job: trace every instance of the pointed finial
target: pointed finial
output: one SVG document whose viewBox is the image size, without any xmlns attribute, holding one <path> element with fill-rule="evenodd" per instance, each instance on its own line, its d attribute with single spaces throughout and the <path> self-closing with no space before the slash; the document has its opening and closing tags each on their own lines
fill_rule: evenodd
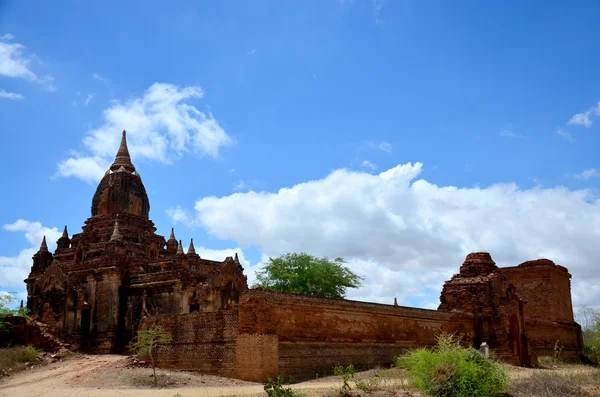
<svg viewBox="0 0 600 397">
<path fill-rule="evenodd" d="M 179 242 L 177 252 L 177 254 L 184 254 L 183 248 L 182 247 L 182 243 L 180 239 Z"/>
<path fill-rule="evenodd" d="M 47 252 L 48 250 L 47 244 L 46 241 L 46 237 L 44 234 L 43 238 L 39 251 L 42 252 Z"/>
<path fill-rule="evenodd" d="M 113 232 L 110 240 L 111 242 L 116 241 L 120 241 L 122 240 L 122 236 L 119 230 L 118 223 L 118 216 L 117 219 L 115 221 Z"/>
<path fill-rule="evenodd" d="M 22 299 L 20 302 L 20 309 L 22 310 L 24 308 L 23 301 Z"/>
<path fill-rule="evenodd" d="M 175 238 L 174 232 L 174 228 L 172 228 L 171 233 L 169 239 L 169 241 L 173 240 L 177 240 Z"/>
<path fill-rule="evenodd" d="M 122 168 L 127 171 L 132 172 L 136 170 L 131 161 L 131 160 L 127 145 L 126 136 L 126 131 L 123 129 L 121 142 L 114 162 L 113 163 L 110 168 L 113 172 L 119 170 Z"/>
<path fill-rule="evenodd" d="M 398 306 L 397 299 L 398 298 L 394 297 L 394 306 Z"/>
<path fill-rule="evenodd" d="M 237 252 L 236 251 L 234 259 L 236 263 L 239 263 L 239 260 Z"/>
<path fill-rule="evenodd" d="M 188 255 L 192 254 L 194 255 L 196 254 L 195 249 L 193 242 L 193 240 L 192 238 L 188 249 L 187 255 L 188 253 Z"/>
<path fill-rule="evenodd" d="M 63 232 L 61 237 L 64 238 L 68 238 L 68 236 L 67 225 L 65 225 Z"/>
</svg>

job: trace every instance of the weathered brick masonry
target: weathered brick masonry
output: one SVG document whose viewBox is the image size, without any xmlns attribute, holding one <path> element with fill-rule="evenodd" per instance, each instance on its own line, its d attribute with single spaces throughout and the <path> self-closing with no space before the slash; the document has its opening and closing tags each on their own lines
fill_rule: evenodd
<svg viewBox="0 0 600 397">
<path fill-rule="evenodd" d="M 154 325 L 160 326 L 171 333 L 173 340 L 171 344 L 162 347 L 158 356 L 157 365 L 166 368 L 197 371 L 231 377 L 235 377 L 236 359 L 235 351 L 238 332 L 238 312 L 233 310 L 224 310 L 216 312 L 196 312 L 179 315 L 165 315 L 151 316 L 144 318 L 141 326 L 142 330 Z"/>
</svg>

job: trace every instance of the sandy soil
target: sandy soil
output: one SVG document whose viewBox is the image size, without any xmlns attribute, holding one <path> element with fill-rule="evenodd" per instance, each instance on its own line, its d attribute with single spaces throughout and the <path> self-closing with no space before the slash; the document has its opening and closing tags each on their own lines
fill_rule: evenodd
<svg viewBox="0 0 600 397">
<path fill-rule="evenodd" d="M 103 397 L 107 396 L 136 397 L 171 397 L 178 393 L 183 397 L 212 397 L 264 395 L 263 384 L 180 371 L 158 370 L 159 383 L 162 387 L 158 389 L 152 387 L 153 380 L 151 368 L 130 368 L 125 357 L 116 355 L 77 355 L 70 356 L 62 361 L 46 365 L 39 365 L 13 376 L 0 380 L 0 397 L 8 396 L 15 397 L 67 397 L 76 396 Z M 305 382 L 294 385 L 291 387 L 309 391 L 308 395 L 319 395 L 341 385 L 340 379 L 334 379 Z"/>
</svg>

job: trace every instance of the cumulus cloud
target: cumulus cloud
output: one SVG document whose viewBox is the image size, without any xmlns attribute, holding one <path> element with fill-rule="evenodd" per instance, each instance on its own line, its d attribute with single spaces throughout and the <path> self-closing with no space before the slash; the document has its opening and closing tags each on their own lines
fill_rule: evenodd
<svg viewBox="0 0 600 397">
<path fill-rule="evenodd" d="M 0 256 L 0 273 L 3 275 L 0 286 L 2 288 L 24 288 L 23 280 L 27 277 L 30 271 L 32 263 L 32 257 L 38 250 L 44 236 L 46 236 L 47 243 L 49 250 L 54 250 L 56 246 L 56 242 L 62 233 L 55 227 L 50 228 L 42 225 L 40 222 L 32 222 L 20 219 L 13 223 L 3 225 L 3 229 L 9 232 L 22 232 L 29 245 L 30 246 L 22 250 L 15 256 Z"/>
<path fill-rule="evenodd" d="M 6 99 L 19 100 L 23 100 L 24 98 L 24 96 L 22 94 L 18 93 L 8 92 L 2 89 L 0 89 L 0 98 Z"/>
<path fill-rule="evenodd" d="M 575 114 L 568 122 L 568 124 L 573 125 L 583 126 L 589 128 L 592 124 L 592 116 L 596 115 L 600 115 L 600 101 L 596 105 L 590 108 L 583 112 Z"/>
<path fill-rule="evenodd" d="M 530 259 L 546 257 L 569 268 L 574 277 L 573 291 L 577 290 L 585 280 L 587 293 L 574 294 L 575 304 L 593 304 L 600 299 L 600 276 L 596 270 L 600 247 L 597 243 L 600 233 L 600 202 L 589 190 L 570 190 L 564 187 L 521 189 L 513 183 L 500 183 L 485 187 L 468 187 L 438 186 L 418 177 L 422 170 L 422 163 L 400 165 L 375 175 L 341 169 L 333 172 L 324 178 L 281 189 L 277 192 L 256 192 L 238 193 L 223 197 L 207 197 L 195 202 L 195 214 L 185 222 L 196 223 L 218 238 L 235 241 L 243 247 L 253 245 L 258 246 L 266 256 L 275 256 L 289 252 L 308 252 L 317 256 L 344 257 L 355 272 L 367 276 L 364 287 L 351 293 L 349 297 L 391 303 L 395 294 L 401 302 L 429 307 L 435 305 L 443 282 L 456 272 L 467 253 L 475 251 L 488 251 L 500 266 L 515 265 Z"/>
<path fill-rule="evenodd" d="M 594 168 L 589 169 L 585 170 L 579 174 L 576 174 L 575 177 L 576 178 L 580 180 L 587 180 L 591 178 L 599 176 L 598 175 L 598 173 L 596 169 Z"/>
<path fill-rule="evenodd" d="M 31 68 L 31 61 L 35 58 L 31 55 L 26 54 L 26 47 L 20 43 L 12 42 L 14 36 L 9 33 L 0 37 L 0 76 L 6 77 L 23 79 L 42 84 L 48 89 L 52 91 L 56 89 L 53 83 L 54 79 L 50 76 L 39 77 Z"/>
<path fill-rule="evenodd" d="M 171 84 L 155 83 L 146 90 L 143 96 L 126 101 L 116 101 L 103 113 L 104 124 L 87 132 L 83 142 L 90 154 L 83 156 L 74 156 L 58 163 L 57 176 L 74 176 L 88 182 L 93 182 L 100 179 L 115 155 L 119 144 L 122 130 L 126 129 L 130 153 L 135 160 L 145 159 L 170 164 L 174 157 L 180 156 L 187 152 L 191 152 L 217 158 L 221 148 L 231 145 L 233 141 L 211 114 L 202 112 L 187 101 L 204 97 L 201 87 L 191 86 L 181 88 Z"/>
</svg>

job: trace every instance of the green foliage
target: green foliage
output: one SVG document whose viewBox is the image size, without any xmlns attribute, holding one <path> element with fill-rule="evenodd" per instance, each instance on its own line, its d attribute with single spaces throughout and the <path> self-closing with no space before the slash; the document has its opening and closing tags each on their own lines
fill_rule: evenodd
<svg viewBox="0 0 600 397">
<path fill-rule="evenodd" d="M 161 345 L 170 343 L 172 340 L 170 333 L 159 326 L 154 325 L 146 329 L 138 332 L 138 335 L 130 342 L 129 347 L 130 349 L 140 356 L 149 357 L 153 370 L 153 377 L 155 386 L 158 386 L 158 380 L 156 374 L 156 365 L 155 360 L 157 351 Z"/>
<path fill-rule="evenodd" d="M 355 371 L 352 363 L 345 368 L 341 365 L 334 367 L 334 375 L 343 377 L 343 384 L 339 394 L 342 396 L 346 396 L 350 394 L 351 388 L 349 384 L 349 380 L 354 377 Z"/>
<path fill-rule="evenodd" d="M 264 386 L 264 389 L 268 396 L 269 397 L 298 397 L 302 395 L 302 394 L 289 388 L 283 387 L 284 381 L 282 377 L 278 376 L 276 381 L 269 377 L 267 382 Z"/>
<path fill-rule="evenodd" d="M 496 362 L 488 359 L 478 351 L 472 348 L 465 348 L 460 345 L 459 340 L 452 335 L 439 335 L 436 347 L 431 350 L 423 348 L 415 350 L 406 355 L 397 358 L 397 365 L 406 370 L 409 382 L 422 391 L 427 395 L 439 397 L 489 397 L 498 396 L 507 389 L 507 376 L 502 366 Z"/>
<path fill-rule="evenodd" d="M 583 345 L 583 359 L 586 363 L 598 366 L 600 363 L 600 311 L 593 309 L 583 307 L 578 313 L 578 321 L 580 321 L 582 326 L 584 347 Z"/>
<path fill-rule="evenodd" d="M 12 295 L 8 294 L 0 294 L 0 332 L 4 332 L 10 330 L 10 324 L 4 320 L 5 316 L 14 314 L 14 310 L 9 308 L 8 309 L 8 305 L 14 303 L 15 299 Z"/>
<path fill-rule="evenodd" d="M 327 258 L 317 258 L 305 253 L 285 254 L 277 258 L 270 258 L 267 264 L 257 275 L 257 282 L 254 286 L 281 292 L 297 293 L 306 295 L 339 298 L 343 298 L 348 288 L 359 288 L 363 278 L 353 273 L 348 267 L 344 266 L 345 261 L 340 257 L 332 261 Z"/>
</svg>

